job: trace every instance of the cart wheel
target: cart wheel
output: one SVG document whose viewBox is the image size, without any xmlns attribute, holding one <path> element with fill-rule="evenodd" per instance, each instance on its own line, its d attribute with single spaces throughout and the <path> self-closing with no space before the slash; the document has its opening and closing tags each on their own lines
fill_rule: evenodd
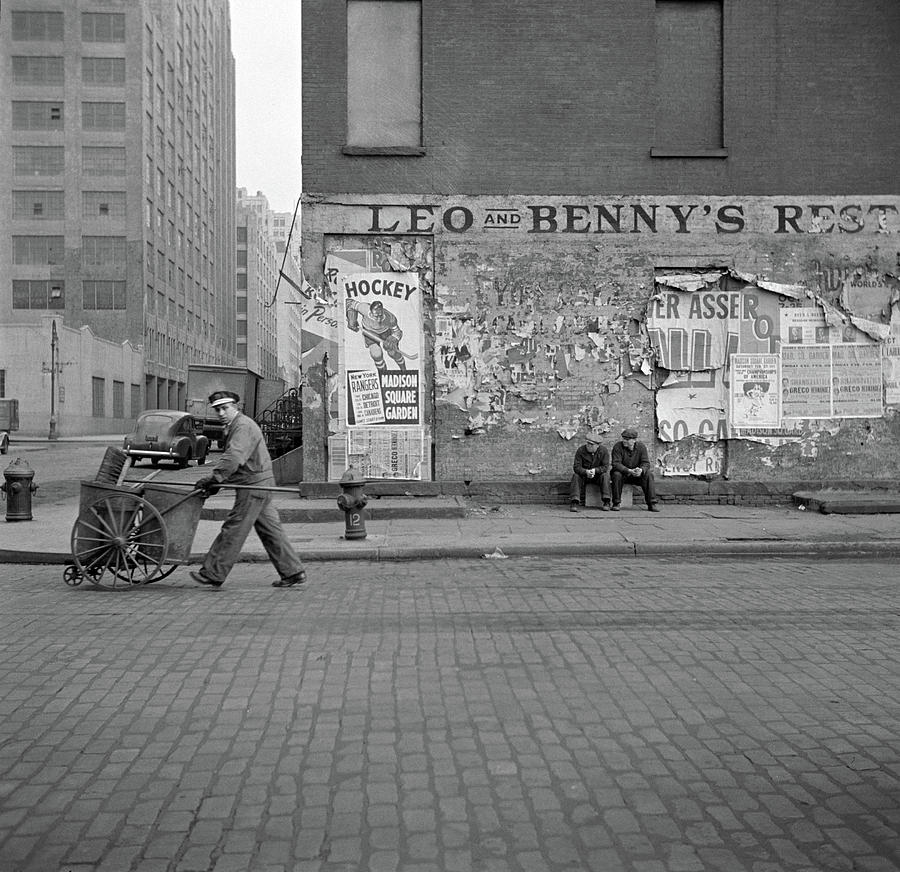
<svg viewBox="0 0 900 872">
<path fill-rule="evenodd" d="M 147 583 L 159 573 L 168 548 L 167 535 L 161 515 L 149 502 L 133 494 L 117 492 L 95 500 L 83 509 L 72 530 L 71 547 L 77 570 L 96 587 L 109 590 L 123 589 Z"/>
<path fill-rule="evenodd" d="M 176 569 L 180 568 L 180 564 L 171 564 L 162 569 L 152 577 L 146 580 L 146 584 L 157 582 L 170 576 Z"/>
<path fill-rule="evenodd" d="M 72 565 L 68 565 L 64 570 L 63 575 L 63 579 L 65 583 L 73 587 L 81 584 L 84 578 L 81 574 L 76 566 Z"/>
</svg>

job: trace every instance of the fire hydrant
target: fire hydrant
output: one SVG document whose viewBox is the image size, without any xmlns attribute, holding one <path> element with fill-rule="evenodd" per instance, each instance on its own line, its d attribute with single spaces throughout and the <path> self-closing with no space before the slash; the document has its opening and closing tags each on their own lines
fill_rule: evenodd
<svg viewBox="0 0 900 872">
<path fill-rule="evenodd" d="M 367 480 L 351 465 L 345 472 L 339 482 L 342 492 L 337 499 L 337 505 L 345 514 L 345 539 L 364 539 L 367 534 L 365 523 L 366 519 L 365 508 L 369 498 L 362 492 Z"/>
<path fill-rule="evenodd" d="M 5 482 L 0 487 L 7 501 L 6 522 L 29 520 L 33 519 L 31 508 L 31 496 L 39 487 L 33 483 L 34 472 L 28 464 L 20 458 L 16 458 L 4 471 Z"/>
</svg>

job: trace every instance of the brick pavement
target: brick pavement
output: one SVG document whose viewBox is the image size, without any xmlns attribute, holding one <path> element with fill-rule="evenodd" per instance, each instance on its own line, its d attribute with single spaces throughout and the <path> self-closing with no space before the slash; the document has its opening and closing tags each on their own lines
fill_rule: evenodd
<svg viewBox="0 0 900 872">
<path fill-rule="evenodd" d="M 0 871 L 5 872 L 329 872 L 333 870 L 401 870 L 405 872 L 530 872 L 580 869 L 607 872 L 817 872 L 846 869 L 886 872 L 900 868 L 900 669 L 900 591 L 890 562 L 768 562 L 524 559 L 391 564 L 331 563 L 318 565 L 307 589 L 271 590 L 271 568 L 241 564 L 221 591 L 196 588 L 179 575 L 120 595 L 63 585 L 58 567 L 0 567 Z"/>
</svg>

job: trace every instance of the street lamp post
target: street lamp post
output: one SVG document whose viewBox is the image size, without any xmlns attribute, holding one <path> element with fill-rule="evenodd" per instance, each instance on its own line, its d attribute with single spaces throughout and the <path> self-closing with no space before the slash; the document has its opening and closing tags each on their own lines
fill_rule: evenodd
<svg viewBox="0 0 900 872">
<path fill-rule="evenodd" d="M 51 383 L 51 411 L 49 425 L 49 431 L 48 440 L 58 440 L 57 428 L 56 407 L 56 378 L 58 366 L 58 336 L 56 322 L 54 319 L 52 323 L 51 344 L 51 363 L 50 367 Z"/>
</svg>

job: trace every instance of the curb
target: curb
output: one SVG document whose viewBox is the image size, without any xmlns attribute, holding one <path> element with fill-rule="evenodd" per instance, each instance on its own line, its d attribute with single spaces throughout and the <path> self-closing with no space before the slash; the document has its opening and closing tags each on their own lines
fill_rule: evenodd
<svg viewBox="0 0 900 872">
<path fill-rule="evenodd" d="M 323 548 L 303 549 L 300 555 L 305 562 L 362 561 L 381 562 L 448 559 L 501 559 L 515 557 L 553 557 L 576 556 L 654 558 L 786 558 L 811 556 L 826 559 L 857 557 L 883 558 L 900 556 L 900 539 L 894 540 L 838 543 L 803 540 L 762 540 L 722 541 L 707 543 L 629 542 L 612 544 L 572 543 L 503 543 L 478 545 L 456 544 L 425 546 L 361 545 L 340 550 Z M 64 565 L 73 563 L 71 554 L 58 552 L 20 551 L 0 548 L 0 563 L 15 565 Z M 260 552 L 247 552 L 239 558 L 238 563 L 268 563 L 267 554 Z M 183 565 L 201 564 L 206 552 L 193 552 Z"/>
</svg>

